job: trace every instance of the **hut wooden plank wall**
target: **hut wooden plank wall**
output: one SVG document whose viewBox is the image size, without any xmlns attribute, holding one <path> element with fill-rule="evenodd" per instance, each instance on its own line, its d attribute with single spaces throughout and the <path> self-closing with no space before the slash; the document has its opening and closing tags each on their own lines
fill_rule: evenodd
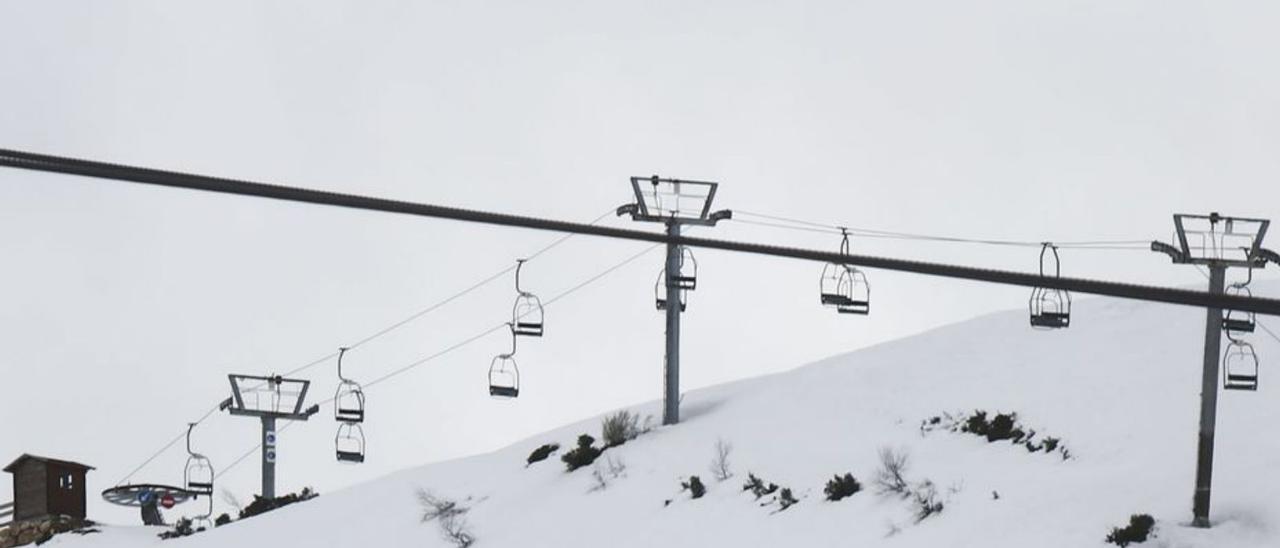
<svg viewBox="0 0 1280 548">
<path fill-rule="evenodd" d="M 23 454 L 3 469 L 13 475 L 14 510 L 13 521 L 19 521 L 53 515 L 61 515 L 81 519 L 86 518 L 87 492 L 86 479 L 87 473 L 92 467 L 74 462 Z"/>
</svg>

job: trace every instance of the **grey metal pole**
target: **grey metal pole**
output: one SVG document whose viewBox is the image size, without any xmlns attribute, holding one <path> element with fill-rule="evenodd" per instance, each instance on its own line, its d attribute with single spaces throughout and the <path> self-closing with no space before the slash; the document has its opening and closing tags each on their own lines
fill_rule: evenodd
<svg viewBox="0 0 1280 548">
<path fill-rule="evenodd" d="M 681 247 L 673 243 L 668 243 L 666 263 L 666 345 L 664 375 L 664 406 L 663 425 L 671 425 L 679 422 L 679 351 L 680 319 L 682 300 L 677 278 L 680 274 Z M 667 222 L 667 235 L 679 237 L 681 224 L 674 220 Z"/>
<path fill-rule="evenodd" d="M 262 495 L 263 499 L 275 499 L 275 470 L 276 450 L 274 442 L 269 444 L 268 435 L 274 435 L 276 418 L 265 416 L 261 418 L 262 424 Z"/>
<path fill-rule="evenodd" d="M 1206 323 L 1203 366 L 1198 453 L 1196 477 L 1196 486 L 1193 499 L 1193 526 L 1204 528 L 1210 527 L 1209 517 L 1216 416 L 1216 404 L 1218 392 L 1222 322 L 1222 308 L 1208 308 L 1206 314 Z M 1226 266 L 1210 263 L 1209 293 L 1215 295 L 1222 294 L 1224 290 Z"/>
</svg>

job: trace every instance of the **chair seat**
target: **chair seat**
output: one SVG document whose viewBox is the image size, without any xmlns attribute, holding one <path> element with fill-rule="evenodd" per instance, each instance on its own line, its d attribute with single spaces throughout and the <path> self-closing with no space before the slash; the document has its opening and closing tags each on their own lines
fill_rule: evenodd
<svg viewBox="0 0 1280 548">
<path fill-rule="evenodd" d="M 359 423 L 364 421 L 364 411 L 360 409 L 351 409 L 339 408 L 336 414 L 336 419 L 342 422 L 351 423 Z"/>
<path fill-rule="evenodd" d="M 850 301 L 849 304 L 839 306 L 837 309 L 838 313 L 845 314 L 869 315 L 869 302 Z"/>
<path fill-rule="evenodd" d="M 1256 391 L 1258 383 L 1258 376 L 1255 374 L 1227 374 L 1223 389 L 1234 390 L 1243 390 Z"/>
<path fill-rule="evenodd" d="M 839 294 L 829 294 L 825 293 L 821 295 L 821 304 L 826 305 L 847 306 L 853 304 L 853 301 L 847 296 Z"/>
<path fill-rule="evenodd" d="M 518 397 L 518 388 L 512 387 L 490 385 L 490 396 L 501 397 L 514 398 Z"/>
<path fill-rule="evenodd" d="M 1222 322 L 1222 328 L 1227 331 L 1250 333 L 1254 332 L 1255 328 L 1254 322 L 1247 320 L 1225 318 Z"/>
<path fill-rule="evenodd" d="M 513 331 L 516 335 L 541 337 L 543 334 L 543 323 L 517 322 L 514 327 Z"/>
<path fill-rule="evenodd" d="M 337 460 L 344 462 L 357 462 L 361 463 L 365 461 L 365 454 L 358 452 L 342 451 L 340 450 L 336 452 Z"/>
<path fill-rule="evenodd" d="M 1031 315 L 1030 320 L 1031 325 L 1038 327 L 1063 328 L 1069 326 L 1069 314 L 1052 312 L 1045 312 Z"/>
</svg>

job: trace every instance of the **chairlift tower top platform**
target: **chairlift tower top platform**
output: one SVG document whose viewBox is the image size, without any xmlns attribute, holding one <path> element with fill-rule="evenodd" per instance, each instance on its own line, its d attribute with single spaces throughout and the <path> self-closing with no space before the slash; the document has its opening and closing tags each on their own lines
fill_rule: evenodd
<svg viewBox="0 0 1280 548">
<path fill-rule="evenodd" d="M 261 419 L 262 429 L 261 447 L 262 453 L 262 498 L 275 499 L 276 430 L 275 425 L 277 419 L 305 421 L 320 410 L 318 404 L 304 409 L 305 400 L 310 384 L 308 380 L 282 378 L 278 375 L 270 376 L 261 376 L 228 374 L 233 396 L 223 401 L 220 408 L 232 415 L 254 417 Z"/>
</svg>

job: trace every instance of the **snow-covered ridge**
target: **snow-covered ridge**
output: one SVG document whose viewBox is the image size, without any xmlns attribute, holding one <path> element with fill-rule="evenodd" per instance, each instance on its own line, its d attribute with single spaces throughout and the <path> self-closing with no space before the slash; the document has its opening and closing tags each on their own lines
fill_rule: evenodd
<svg viewBox="0 0 1280 548">
<path fill-rule="evenodd" d="M 605 454 L 626 467 L 604 490 L 595 490 L 590 467 L 567 474 L 559 458 L 582 432 L 599 438 L 599 416 L 536 436 L 493 453 L 407 470 L 263 516 L 169 543 L 174 546 L 449 547 L 434 524 L 422 524 L 415 490 L 423 488 L 470 506 L 466 521 L 482 547 L 882 546 L 1073 547 L 1102 546 L 1106 531 L 1142 511 L 1158 518 L 1156 546 L 1280 546 L 1280 504 L 1271 496 L 1280 490 L 1280 442 L 1271 428 L 1280 416 L 1280 402 L 1271 396 L 1280 373 L 1267 366 L 1280 360 L 1280 345 L 1261 331 L 1252 338 L 1263 362 L 1259 392 L 1224 392 L 1220 398 L 1213 502 L 1214 529 L 1189 529 L 1204 313 L 1198 309 L 1107 299 L 1079 300 L 1068 331 L 1032 331 L 1023 310 L 994 314 L 820 361 L 785 373 L 690 392 L 684 397 L 682 425 L 658 428 Z M 977 409 L 1017 412 L 1022 422 L 1065 441 L 1074 457 L 1069 460 L 963 434 L 920 431 L 920 422 L 936 414 Z M 870 487 L 882 446 L 909 454 L 909 479 L 933 481 L 946 505 L 942 513 L 916 524 L 908 501 L 876 495 Z M 57 546 L 117 547 L 156 544 L 155 529 L 108 526 L 102 534 L 56 539 Z M 741 491 L 748 472 L 792 489 L 800 502 L 782 513 Z M 822 488 L 831 475 L 850 472 L 868 489 L 840 502 L 824 501 Z M 718 438 L 730 442 L 733 478 L 717 483 L 709 470 Z M 549 459 L 526 468 L 524 459 L 535 447 L 553 441 L 563 448 Z M 679 485 L 690 475 L 699 475 L 709 490 L 695 501 Z M 630 409 L 658 416 L 660 405 L 653 401 Z M 1259 284 L 1256 295 L 1277 295 L 1280 284 Z"/>
</svg>

